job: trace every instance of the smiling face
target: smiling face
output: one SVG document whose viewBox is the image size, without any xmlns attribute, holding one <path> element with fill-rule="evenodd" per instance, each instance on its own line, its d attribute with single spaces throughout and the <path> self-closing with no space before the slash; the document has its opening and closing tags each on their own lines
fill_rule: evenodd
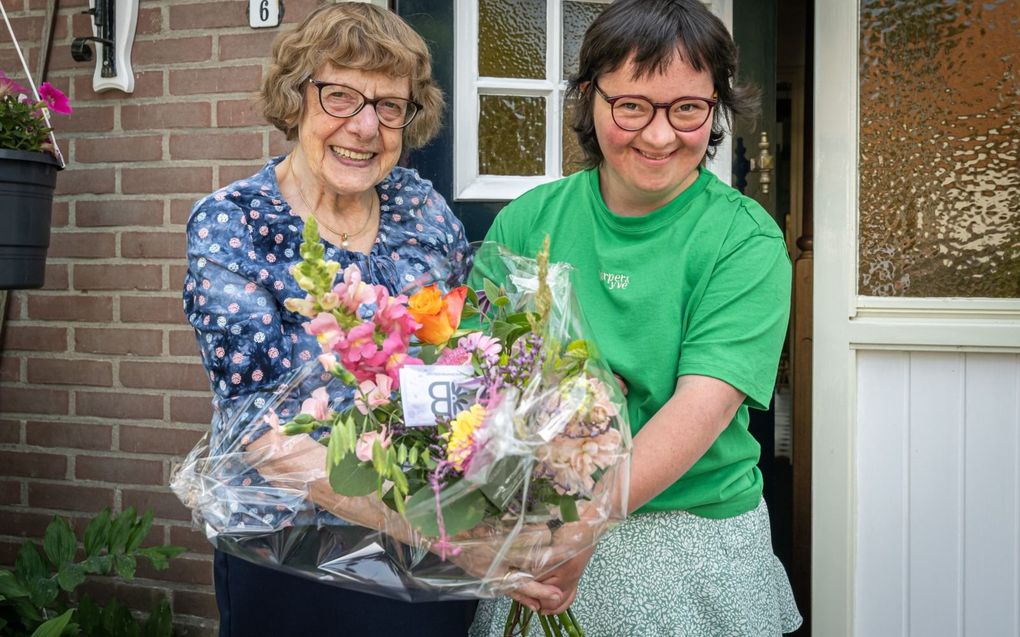
<svg viewBox="0 0 1020 637">
<path fill-rule="evenodd" d="M 298 127 L 299 149 L 310 177 L 303 177 L 304 182 L 313 177 L 320 188 L 338 198 L 355 197 L 369 191 L 386 177 L 398 162 L 402 148 L 402 131 L 380 126 L 374 107 L 367 105 L 355 115 L 348 118 L 336 118 L 326 113 L 320 105 L 318 89 L 306 81 L 303 85 L 304 99 L 304 112 Z M 340 68 L 328 65 L 316 71 L 312 78 L 323 82 L 343 84 L 355 89 L 371 99 L 381 96 L 410 98 L 410 85 L 408 77 L 399 78 L 383 73 Z"/>
<path fill-rule="evenodd" d="M 593 95 L 595 133 L 604 159 L 599 167 L 602 196 L 608 208 L 617 214 L 626 215 L 646 214 L 668 203 L 694 182 L 698 175 L 698 168 L 705 156 L 711 132 L 711 117 L 700 129 L 690 132 L 678 132 L 671 126 L 663 109 L 657 110 L 653 119 L 644 129 L 635 132 L 625 131 L 614 123 L 610 104 L 597 95 Z M 610 97 L 627 94 L 644 96 L 655 103 L 668 103 L 682 96 L 711 98 L 713 94 L 713 79 L 707 70 L 696 71 L 678 54 L 664 71 L 635 79 L 632 59 L 618 69 L 597 78 L 599 87 Z"/>
</svg>

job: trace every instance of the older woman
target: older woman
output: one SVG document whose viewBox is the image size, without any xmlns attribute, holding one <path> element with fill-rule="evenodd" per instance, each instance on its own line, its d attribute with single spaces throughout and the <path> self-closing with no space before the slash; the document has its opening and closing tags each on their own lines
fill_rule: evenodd
<svg viewBox="0 0 1020 637">
<path fill-rule="evenodd" d="M 724 25 L 697 0 L 616 0 L 592 23 L 581 46 L 579 72 L 569 86 L 578 103 L 573 122 L 589 169 L 528 192 L 501 211 L 487 237 L 523 254 L 534 254 L 547 234 L 551 237 L 551 260 L 573 263 L 577 272 L 575 291 L 590 320 L 597 347 L 626 384 L 629 418 L 634 436 L 628 504 L 634 514 L 600 542 L 547 575 L 543 581 L 561 588 L 563 598 L 542 608 L 557 613 L 571 603 L 589 636 L 727 635 L 770 636 L 794 630 L 801 624 L 785 571 L 773 553 L 758 461 L 760 446 L 748 432 L 748 408 L 765 409 L 769 403 L 788 319 L 791 269 L 781 231 L 765 210 L 712 175 L 703 164 L 723 138 L 727 118 L 755 110 L 756 92 L 736 82 L 736 48 Z M 501 636 L 507 602 L 482 602 L 471 635 Z M 556 545 L 586 546 L 591 538 L 553 537 Z"/>
<path fill-rule="evenodd" d="M 308 16 L 296 29 L 277 38 L 259 100 L 266 118 L 297 145 L 290 154 L 272 159 L 259 172 L 205 197 L 195 205 L 187 229 L 189 266 L 184 291 L 185 311 L 195 330 L 218 406 L 214 432 L 229 437 L 224 416 L 236 400 L 266 390 L 319 353 L 314 338 L 304 333 L 301 316 L 284 309 L 285 298 L 303 296 L 288 269 L 301 258 L 298 249 L 306 220 L 316 219 L 328 259 L 359 266 L 366 281 L 384 285 L 394 294 L 426 273 L 444 269 L 456 279 L 466 266 L 468 247 L 462 226 L 433 187 L 413 170 L 396 167 L 403 150 L 424 145 L 437 131 L 444 101 L 432 78 L 429 53 L 424 41 L 397 16 L 368 4 L 346 3 L 324 6 Z M 349 635 L 463 635 L 474 611 L 473 602 L 404 603 L 314 582 L 216 552 L 215 580 L 221 636 L 338 634 Z M 254 518 L 274 514 L 254 507 L 246 513 Z M 263 475 L 244 478 L 262 484 Z"/>
</svg>

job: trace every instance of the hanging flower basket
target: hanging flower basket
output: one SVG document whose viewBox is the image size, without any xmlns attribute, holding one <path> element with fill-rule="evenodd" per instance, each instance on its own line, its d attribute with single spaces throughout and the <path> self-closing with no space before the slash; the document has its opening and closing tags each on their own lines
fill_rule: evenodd
<svg viewBox="0 0 1020 637">
<path fill-rule="evenodd" d="M 60 164 L 51 153 L 0 149 L 0 289 L 14 289 L 37 288 L 43 286 L 47 251 L 49 243 L 53 195 Z"/>
<path fill-rule="evenodd" d="M 30 88 L 23 87 L 0 70 L 0 290 L 38 288 L 44 284 L 46 256 L 49 243 L 52 206 L 57 171 L 63 168 L 64 163 L 50 124 L 49 111 L 69 115 L 72 111 L 65 95 L 45 81 L 37 88 L 33 81 L 4 6 L 0 0 L 0 12 L 15 47 Z"/>
</svg>

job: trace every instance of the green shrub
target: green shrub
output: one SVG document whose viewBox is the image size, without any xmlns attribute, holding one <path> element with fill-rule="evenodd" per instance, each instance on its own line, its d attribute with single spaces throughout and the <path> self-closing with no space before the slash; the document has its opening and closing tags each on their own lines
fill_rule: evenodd
<svg viewBox="0 0 1020 637">
<path fill-rule="evenodd" d="M 116 576 L 126 580 L 133 579 L 138 559 L 146 558 L 157 571 L 167 569 L 170 560 L 185 551 L 183 547 L 171 546 L 139 547 L 152 526 L 153 514 L 151 510 L 138 518 L 133 507 L 114 517 L 106 508 L 86 527 L 83 545 L 84 559 L 76 561 L 77 541 L 67 520 L 55 516 L 47 528 L 43 541 L 42 554 L 33 542 L 26 542 L 17 554 L 14 570 L 0 569 L 0 635 L 15 637 L 58 637 L 64 635 L 83 635 L 89 637 L 169 637 L 172 633 L 172 615 L 166 599 L 143 622 L 137 621 L 126 607 L 114 600 L 103 608 L 87 595 L 76 596 L 75 589 L 85 581 L 87 575 Z"/>
</svg>

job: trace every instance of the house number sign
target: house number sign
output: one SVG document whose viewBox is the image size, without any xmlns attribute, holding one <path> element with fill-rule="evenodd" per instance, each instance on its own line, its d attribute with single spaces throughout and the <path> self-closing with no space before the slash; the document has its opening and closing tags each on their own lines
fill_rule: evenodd
<svg viewBox="0 0 1020 637">
<path fill-rule="evenodd" d="M 279 26 L 284 11 L 283 7 L 282 0 L 249 0 L 247 12 L 248 12 L 249 24 L 251 28 L 270 28 Z"/>
</svg>

